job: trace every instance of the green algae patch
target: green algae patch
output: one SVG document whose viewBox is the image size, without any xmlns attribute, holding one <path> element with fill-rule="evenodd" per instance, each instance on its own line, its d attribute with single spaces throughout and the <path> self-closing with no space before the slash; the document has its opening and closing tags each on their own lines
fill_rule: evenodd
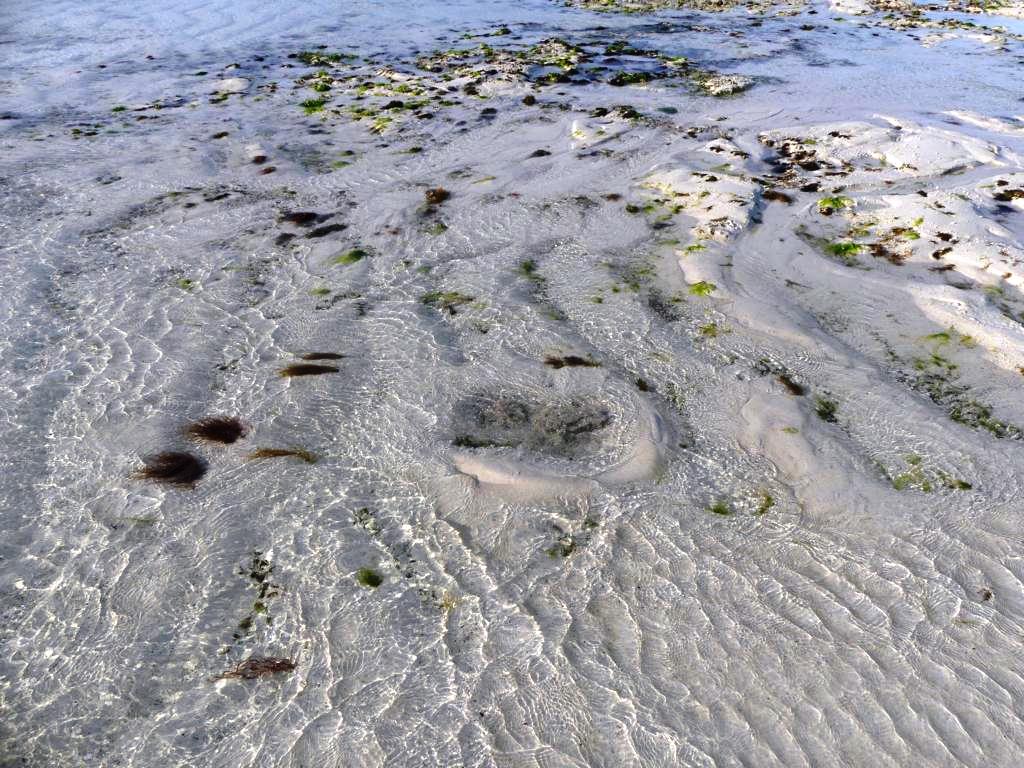
<svg viewBox="0 0 1024 768">
<path fill-rule="evenodd" d="M 303 108 L 305 115 L 313 115 L 322 112 L 328 101 L 326 98 L 321 97 L 317 98 L 313 98 L 302 101 L 299 105 Z"/>
<path fill-rule="evenodd" d="M 371 254 L 367 250 L 360 248 L 354 248 L 335 257 L 332 261 L 333 264 L 339 266 L 346 266 L 358 263 Z"/>
<path fill-rule="evenodd" d="M 708 297 L 716 290 L 717 286 L 713 283 L 706 281 L 700 281 L 690 285 L 688 291 L 691 295 Z"/>
<path fill-rule="evenodd" d="M 936 489 L 937 484 L 949 490 L 960 491 L 967 491 L 973 488 L 972 484 L 941 470 L 928 470 L 922 457 L 916 454 L 908 454 L 903 457 L 907 468 L 900 473 L 890 478 L 895 491 L 916 490 L 923 492 L 931 492 Z"/>
<path fill-rule="evenodd" d="M 569 535 L 563 537 L 551 547 L 544 551 L 548 556 L 554 558 L 568 558 L 577 550 L 577 542 Z"/>
<path fill-rule="evenodd" d="M 364 587 L 374 589 L 380 586 L 383 582 L 383 577 L 374 569 L 367 567 L 363 567 L 358 570 L 355 577 L 357 582 Z"/>
<path fill-rule="evenodd" d="M 335 52 L 311 51 L 301 51 L 293 56 L 307 66 L 323 66 L 340 63 L 345 60 L 350 60 L 356 58 L 352 55 Z"/>
<path fill-rule="evenodd" d="M 831 215 L 836 212 L 852 207 L 855 203 L 851 198 L 843 196 L 824 197 L 818 201 L 818 212 L 824 215 Z"/>
<path fill-rule="evenodd" d="M 535 283 L 542 283 L 546 280 L 537 272 L 538 266 L 535 260 L 531 259 L 527 259 L 519 263 L 516 271 L 521 276 Z"/>
<path fill-rule="evenodd" d="M 733 514 L 733 511 L 730 505 L 726 501 L 720 500 L 715 502 L 709 507 L 709 511 L 715 515 L 724 516 L 729 516 Z"/>
<path fill-rule="evenodd" d="M 838 402 L 826 396 L 817 396 L 815 399 L 815 413 L 824 421 L 828 423 L 837 423 L 837 414 L 839 406 Z"/>
<path fill-rule="evenodd" d="M 849 265 L 853 265 L 858 263 L 856 256 L 863 250 L 863 246 L 854 242 L 849 242 L 841 241 L 826 244 L 824 247 L 826 253 Z"/>
<path fill-rule="evenodd" d="M 421 303 L 425 305 L 430 306 L 452 315 L 457 314 L 458 309 L 475 301 L 475 297 L 466 295 L 456 291 L 432 291 L 425 294 L 421 297 Z"/>
</svg>

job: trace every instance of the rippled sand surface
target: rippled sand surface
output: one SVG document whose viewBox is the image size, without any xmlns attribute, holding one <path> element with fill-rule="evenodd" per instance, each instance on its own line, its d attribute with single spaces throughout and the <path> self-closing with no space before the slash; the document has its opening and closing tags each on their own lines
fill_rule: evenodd
<svg viewBox="0 0 1024 768">
<path fill-rule="evenodd" d="M 1024 120 L 1020 10 L 871 2 L 756 3 L 720 11 L 487 2 L 133 3 L 57 1 L 42 9 L 0 8 L 0 737 L 0 767 L 233 766 L 330 767 L 1019 766 L 1024 749 L 1024 501 Z M 239 419 L 236 441 L 197 440 L 187 427 L 211 415 Z M 159 452 L 189 453 L 173 485 L 139 476 Z"/>
</svg>

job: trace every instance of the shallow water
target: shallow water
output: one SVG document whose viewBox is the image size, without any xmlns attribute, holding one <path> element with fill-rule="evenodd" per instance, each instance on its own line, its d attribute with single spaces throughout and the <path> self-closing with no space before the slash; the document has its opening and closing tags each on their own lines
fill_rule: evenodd
<svg viewBox="0 0 1024 768">
<path fill-rule="evenodd" d="M 548 2 L 308 3 L 290 8 L 194 1 L 165 4 L 70 3 L 0 9 L 0 428 L 5 448 L 0 487 L 0 766 L 1015 766 L 1024 747 L 1021 550 L 1024 203 L 1024 132 L 1019 99 L 1020 42 L 887 29 L 876 16 L 838 16 L 816 2 L 796 16 L 719 13 L 597 14 Z M 582 46 L 598 81 L 619 70 L 665 73 L 645 86 L 529 82 L 485 73 L 478 95 L 415 66 L 419 54 L 482 43 L 513 52 L 554 36 Z M 420 120 L 400 109 L 378 134 L 340 108 L 392 99 L 348 92 L 387 68 L 447 90 Z M 135 477 L 146 455 L 189 450 L 209 465 L 193 489 L 144 482 Z M 693 68 L 754 78 L 749 91 L 715 99 L 666 68 L 664 56 L 685 56 Z M 189 422 L 217 413 L 241 417 L 249 432 L 233 445 L 195 444 L 182 433 Z M 293 659 L 296 668 L 261 677 L 216 679 L 248 658 Z M 319 94 L 301 80 L 321 68 L 334 73 L 325 111 L 305 115 L 299 103 Z M 308 353 L 340 355 L 321 376 L 281 377 Z M 311 68 L 288 56 L 318 46 L 358 57 Z M 661 56 L 601 53 L 619 40 Z M 223 78 L 248 79 L 242 92 L 218 97 Z M 441 186 L 451 197 L 431 206 L 424 193 Z M 306 454 L 252 459 L 267 447 Z"/>
</svg>

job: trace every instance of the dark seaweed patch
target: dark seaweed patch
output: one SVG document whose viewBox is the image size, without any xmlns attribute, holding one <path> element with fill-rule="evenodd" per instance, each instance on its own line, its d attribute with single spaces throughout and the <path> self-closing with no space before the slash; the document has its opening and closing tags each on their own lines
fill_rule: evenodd
<svg viewBox="0 0 1024 768">
<path fill-rule="evenodd" d="M 785 203 L 786 204 L 792 204 L 794 201 L 793 197 L 785 193 L 775 190 L 765 190 L 763 194 L 763 198 L 768 201 Z"/>
<path fill-rule="evenodd" d="M 337 224 L 326 225 L 312 229 L 306 234 L 306 238 L 321 238 L 333 233 L 342 231 L 348 228 L 346 224 L 337 223 Z"/>
<path fill-rule="evenodd" d="M 328 352 L 311 352 L 301 355 L 301 359 L 309 361 L 322 360 L 339 360 L 344 358 L 343 354 Z"/>
<path fill-rule="evenodd" d="M 557 356 L 549 355 L 544 360 L 544 364 L 557 370 L 567 367 L 600 367 L 601 363 L 592 359 L 576 355 Z"/>
<path fill-rule="evenodd" d="M 248 429 L 244 423 L 236 417 L 220 416 L 202 418 L 185 428 L 186 435 L 193 439 L 202 441 L 229 444 L 233 443 L 247 434 Z"/>
<path fill-rule="evenodd" d="M 297 377 L 339 372 L 339 368 L 333 366 L 312 364 L 292 364 L 281 369 L 279 373 L 282 377 Z"/>
<path fill-rule="evenodd" d="M 438 205 L 444 202 L 450 198 L 450 192 L 443 188 L 438 187 L 426 190 L 425 194 L 425 198 L 428 205 Z"/>
<path fill-rule="evenodd" d="M 201 459 L 189 453 L 183 452 L 163 452 L 143 458 L 144 468 L 138 471 L 135 476 L 140 479 L 151 480 L 176 485 L 190 486 L 203 477 L 207 470 L 207 464 Z"/>
<path fill-rule="evenodd" d="M 802 396 L 806 394 L 806 388 L 802 385 L 795 381 L 786 373 L 782 373 L 777 376 L 777 380 L 794 396 Z"/>
<path fill-rule="evenodd" d="M 317 222 L 322 220 L 321 215 L 310 211 L 283 212 L 278 218 L 278 222 L 286 222 L 295 224 L 299 226 L 309 226 Z"/>
</svg>

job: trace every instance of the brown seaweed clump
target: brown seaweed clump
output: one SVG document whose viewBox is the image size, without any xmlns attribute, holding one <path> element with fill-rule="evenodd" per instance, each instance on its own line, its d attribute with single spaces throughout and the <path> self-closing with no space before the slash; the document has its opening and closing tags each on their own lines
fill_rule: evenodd
<svg viewBox="0 0 1024 768">
<path fill-rule="evenodd" d="M 601 363 L 592 359 L 576 355 L 566 355 L 564 356 L 550 355 L 544 359 L 544 364 L 557 370 L 567 367 L 600 367 Z"/>
<path fill-rule="evenodd" d="M 207 470 L 206 462 L 190 453 L 184 452 L 162 452 L 157 454 L 147 456 L 143 458 L 144 468 L 138 471 L 134 476 L 140 479 L 149 480 L 175 485 L 191 486 L 204 476 Z"/>
<path fill-rule="evenodd" d="M 450 198 L 450 192 L 443 188 L 438 187 L 426 190 L 425 194 L 425 198 L 428 205 L 438 205 L 444 202 Z"/>
<path fill-rule="evenodd" d="M 317 459 L 316 455 L 306 450 L 297 448 L 290 449 L 272 448 L 260 448 L 247 455 L 247 460 L 256 460 L 269 458 L 288 457 L 296 457 L 310 464 L 316 463 Z"/>
<path fill-rule="evenodd" d="M 231 444 L 248 434 L 248 428 L 238 417 L 220 416 L 214 416 L 201 419 L 185 427 L 185 433 L 188 437 L 199 441 Z"/>
<path fill-rule="evenodd" d="M 250 680 L 284 672 L 293 672 L 297 665 L 293 660 L 281 657 L 252 657 L 239 663 L 234 669 L 226 671 L 217 676 L 213 680 L 228 679 L 241 679 Z"/>
<path fill-rule="evenodd" d="M 316 375 L 330 373 L 337 373 L 340 369 L 334 366 L 315 364 L 293 364 L 285 367 L 280 370 L 280 375 L 287 378 L 294 377 Z"/>
</svg>

